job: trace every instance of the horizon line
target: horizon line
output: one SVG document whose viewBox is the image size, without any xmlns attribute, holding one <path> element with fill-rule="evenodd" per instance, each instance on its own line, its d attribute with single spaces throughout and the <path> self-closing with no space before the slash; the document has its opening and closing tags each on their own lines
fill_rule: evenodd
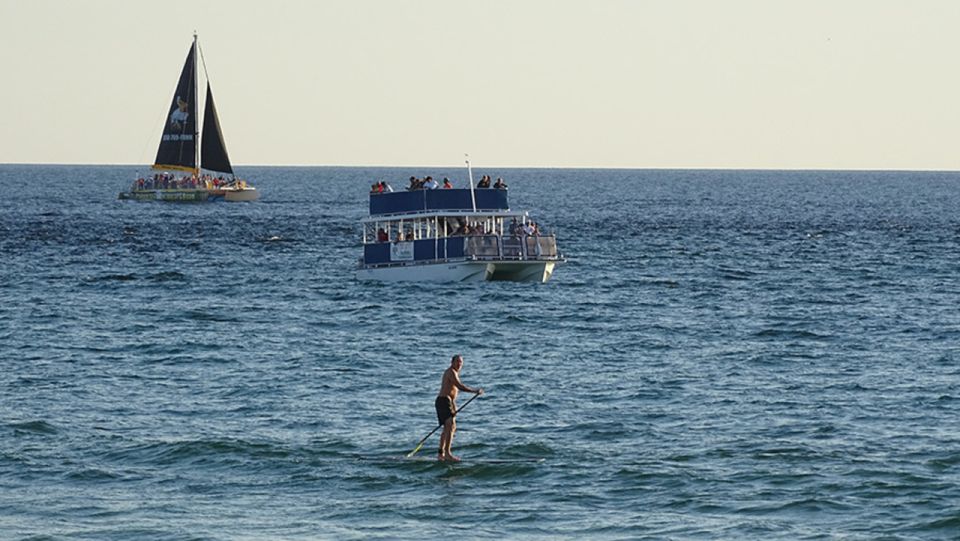
<svg viewBox="0 0 960 541">
<path fill-rule="evenodd" d="M 785 171 L 808 172 L 938 172 L 943 173 L 960 172 L 960 169 L 936 169 L 884 168 L 840 168 L 806 167 L 785 168 L 769 167 L 735 167 L 729 166 L 707 167 L 678 167 L 658 166 L 640 167 L 618 166 L 571 166 L 491 165 L 489 166 L 472 166 L 477 169 L 545 169 L 568 170 L 604 170 L 645 171 Z M 411 168 L 454 168 L 466 167 L 466 165 L 381 165 L 313 164 L 236 164 L 235 167 L 253 167 L 257 168 L 270 167 L 305 168 L 388 168 L 392 169 Z M 152 168 L 152 165 L 125 163 L 70 163 L 48 162 L 0 162 L 0 166 L 49 166 L 72 167 L 139 167 Z"/>
</svg>

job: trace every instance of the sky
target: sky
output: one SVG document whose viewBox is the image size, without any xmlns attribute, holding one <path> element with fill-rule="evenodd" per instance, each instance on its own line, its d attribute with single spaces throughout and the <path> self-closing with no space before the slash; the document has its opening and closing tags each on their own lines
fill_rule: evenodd
<svg viewBox="0 0 960 541">
<path fill-rule="evenodd" d="M 960 159 L 960 2 L 953 0 L 373 0 L 163 0 L 0 0 L 0 98 L 5 110 L 0 127 L 0 163 L 150 164 L 155 156 L 163 121 L 195 30 L 198 34 L 230 157 L 237 165 L 456 166 L 468 152 L 475 166 L 516 167 L 959 170 Z"/>
</svg>

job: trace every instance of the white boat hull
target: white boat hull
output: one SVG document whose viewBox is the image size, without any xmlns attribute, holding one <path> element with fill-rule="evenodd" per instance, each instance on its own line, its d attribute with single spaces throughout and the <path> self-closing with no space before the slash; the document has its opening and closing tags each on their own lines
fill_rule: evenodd
<svg viewBox="0 0 960 541">
<path fill-rule="evenodd" d="M 489 279 L 499 281 L 508 281 L 525 282 L 546 283 L 551 277 L 556 265 L 556 261 L 502 261 L 496 263 L 493 276 Z"/>
<path fill-rule="evenodd" d="M 258 199 L 259 195 L 258 191 L 253 186 L 236 190 L 224 190 L 224 200 L 228 202 L 239 202 L 254 201 Z"/>
<path fill-rule="evenodd" d="M 545 282 L 551 277 L 556 263 L 555 261 L 499 261 L 495 262 L 475 261 L 461 261 L 360 268 L 356 273 L 357 279 L 379 281 L 419 281 L 442 282 L 475 282 L 497 280 L 501 281 L 534 282 L 540 283 Z"/>
</svg>

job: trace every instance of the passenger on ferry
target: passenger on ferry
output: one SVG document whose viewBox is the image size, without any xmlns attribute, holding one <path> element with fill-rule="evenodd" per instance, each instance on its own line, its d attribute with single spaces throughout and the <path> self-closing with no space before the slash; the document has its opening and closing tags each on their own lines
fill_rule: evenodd
<svg viewBox="0 0 960 541">
<path fill-rule="evenodd" d="M 430 190 L 439 188 L 439 184 L 430 176 L 428 176 L 425 180 L 423 187 L 425 189 L 430 189 Z"/>
<path fill-rule="evenodd" d="M 510 234 L 513 236 L 519 236 L 521 232 L 521 229 L 515 217 L 513 217 L 509 229 Z"/>
<path fill-rule="evenodd" d="M 372 185 L 371 189 L 371 193 L 384 193 L 393 192 L 392 188 L 389 184 L 384 181 L 379 181 Z"/>
<path fill-rule="evenodd" d="M 501 177 L 498 177 L 498 178 L 493 187 L 496 189 L 500 189 L 503 190 L 507 189 L 507 186 L 503 181 Z"/>
<path fill-rule="evenodd" d="M 407 189 L 409 191 L 413 191 L 419 189 L 420 189 L 420 180 L 413 176 L 412 175 L 409 179 L 409 185 Z"/>
<path fill-rule="evenodd" d="M 449 189 L 453 188 L 453 186 L 451 182 L 450 182 L 448 178 L 444 178 L 443 185 L 442 187 L 445 189 Z"/>
<path fill-rule="evenodd" d="M 377 241 L 380 242 L 387 242 L 389 239 L 387 232 L 382 228 L 379 228 L 379 229 L 377 233 Z"/>
<path fill-rule="evenodd" d="M 484 175 L 481 179 L 477 185 L 478 188 L 489 188 L 490 186 L 490 178 L 488 175 Z"/>
<path fill-rule="evenodd" d="M 528 221 L 523 227 L 523 231 L 526 235 L 530 236 L 534 236 L 538 235 L 538 230 L 536 224 L 532 221 Z"/>
</svg>

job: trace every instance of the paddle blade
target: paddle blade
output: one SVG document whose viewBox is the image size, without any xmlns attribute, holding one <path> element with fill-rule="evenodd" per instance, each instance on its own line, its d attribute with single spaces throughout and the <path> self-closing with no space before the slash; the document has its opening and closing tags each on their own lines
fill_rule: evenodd
<svg viewBox="0 0 960 541">
<path fill-rule="evenodd" d="M 422 447 L 423 445 L 423 441 L 416 446 L 417 447 L 405 456 L 409 458 L 416 454 Z"/>
</svg>

